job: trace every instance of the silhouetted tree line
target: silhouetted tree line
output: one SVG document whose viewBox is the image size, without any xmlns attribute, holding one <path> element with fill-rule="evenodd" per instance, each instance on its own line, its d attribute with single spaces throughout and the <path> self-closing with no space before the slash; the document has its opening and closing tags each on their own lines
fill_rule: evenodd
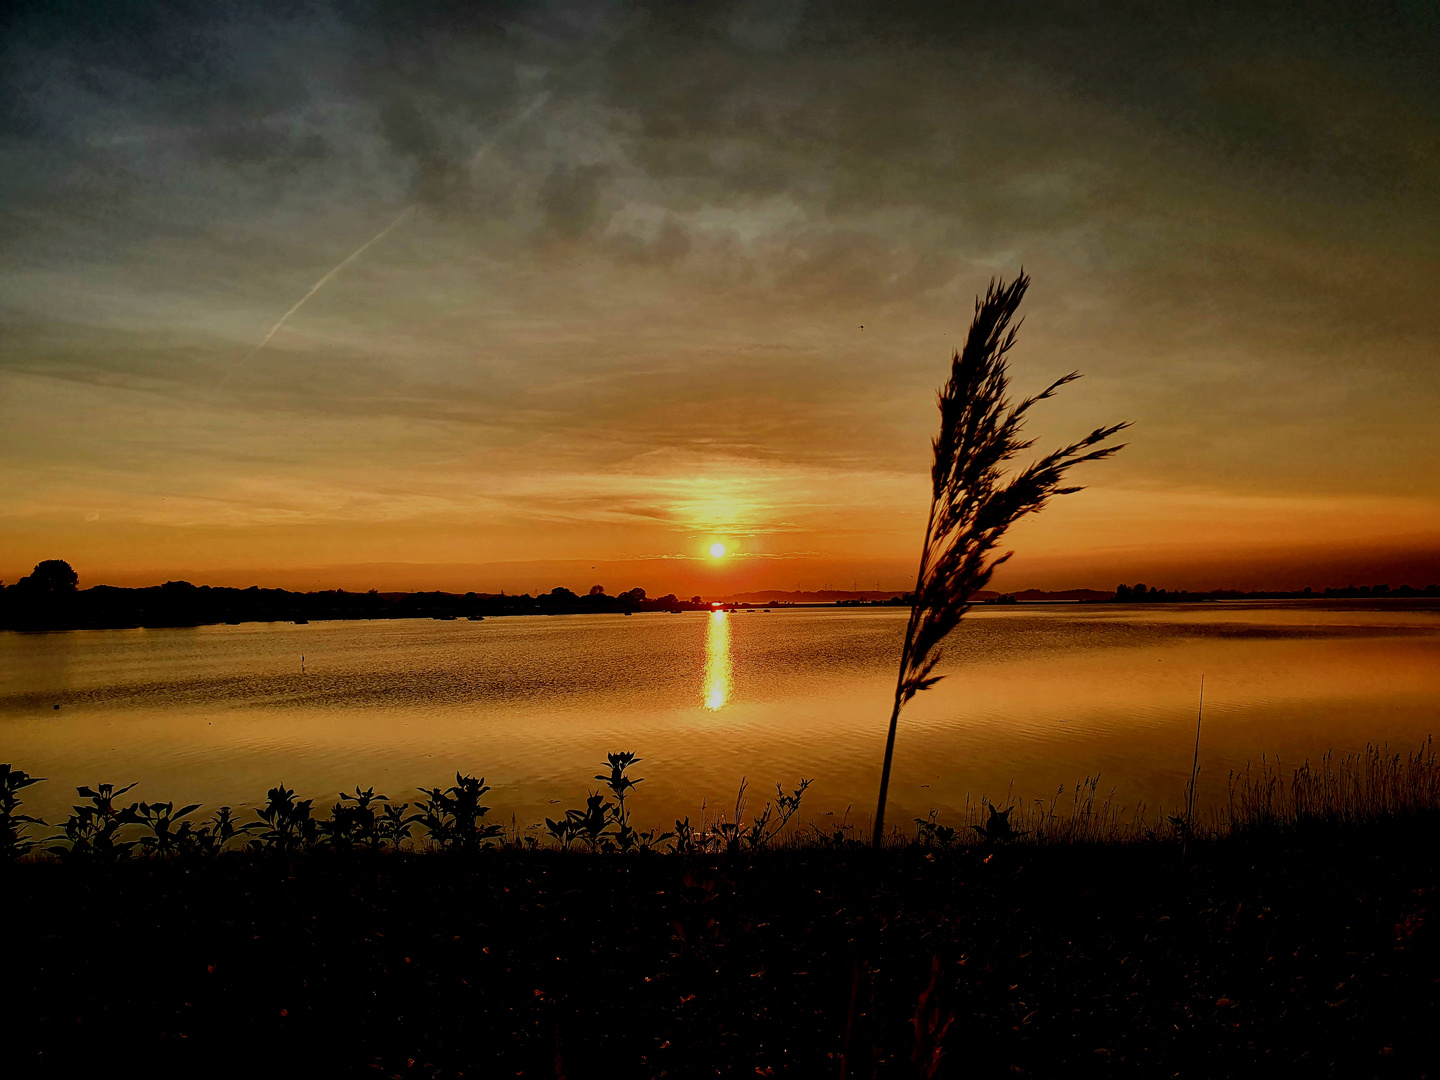
<svg viewBox="0 0 1440 1080">
<path fill-rule="evenodd" d="M 80 590 L 77 573 L 64 560 L 45 560 L 20 581 L 0 589 L 0 629 L 56 629 L 194 626 L 223 623 L 363 619 L 429 618 L 440 619 L 501 616 L 696 610 L 706 607 L 697 596 L 685 601 L 672 594 L 650 599 L 642 588 L 633 588 L 613 597 L 596 585 L 584 597 L 563 586 L 537 596 L 439 592 L 390 593 L 331 590 L 304 593 L 275 589 L 198 586 L 182 580 L 145 588 L 122 588 L 102 585 Z"/>
<path fill-rule="evenodd" d="M 1406 585 L 1395 587 L 1386 584 L 1359 586 L 1333 587 L 1320 591 L 1307 587 L 1302 590 L 1287 591 L 1279 590 L 1244 591 L 1234 590 L 1213 590 L 1197 592 L 1163 589 L 1138 583 L 1133 586 L 1122 584 L 1117 587 L 1113 602 L 1129 603 L 1176 602 L 1197 602 L 1211 600 L 1313 599 L 1328 598 L 1411 598 L 1440 597 L 1440 584 L 1431 584 L 1422 588 Z"/>
</svg>

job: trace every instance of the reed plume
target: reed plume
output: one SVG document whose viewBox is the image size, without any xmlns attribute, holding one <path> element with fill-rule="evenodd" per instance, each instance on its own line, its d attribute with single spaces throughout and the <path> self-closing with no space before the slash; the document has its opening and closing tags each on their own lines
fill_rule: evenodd
<svg viewBox="0 0 1440 1080">
<path fill-rule="evenodd" d="M 941 658 L 943 642 L 969 608 L 974 595 L 988 584 L 996 568 L 1011 557 L 995 551 L 1008 527 L 1021 517 L 1042 508 L 1051 497 L 1081 491 L 1077 486 L 1063 486 L 1066 473 L 1075 465 L 1112 456 L 1124 445 L 1099 446 L 1129 424 L 1123 423 L 1098 428 L 1076 443 L 1052 452 L 1007 479 L 1004 466 L 1034 443 L 1021 437 L 1025 417 L 1030 408 L 1080 376 L 1074 371 L 1012 407 L 1008 399 L 1007 355 L 1013 346 L 1020 323 L 1011 324 L 1031 280 L 1022 272 L 1010 283 L 992 279 L 983 300 L 977 297 L 974 317 L 964 347 L 953 355 L 950 379 L 939 392 L 940 430 L 933 442 L 932 498 L 901 657 L 888 733 L 873 835 L 874 847 L 882 845 L 887 794 L 900 711 L 917 693 L 935 685 L 943 676 L 932 674 Z"/>
</svg>

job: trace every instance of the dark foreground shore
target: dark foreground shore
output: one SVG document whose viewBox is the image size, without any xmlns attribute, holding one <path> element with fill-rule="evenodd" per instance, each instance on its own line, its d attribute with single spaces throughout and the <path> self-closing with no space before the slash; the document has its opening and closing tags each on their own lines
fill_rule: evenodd
<svg viewBox="0 0 1440 1080">
<path fill-rule="evenodd" d="M 501 851 L 473 855 L 325 855 L 133 861 L 109 868 L 31 862 L 5 869 L 8 1075 L 78 1075 L 87 1068 L 160 1075 L 493 1076 L 839 1076 L 849 1028 L 846 1076 L 1248 1076 L 1425 1077 L 1440 1063 L 1440 912 L 1436 912 L 1440 823 L 1429 817 L 1364 827 L 1325 827 L 1195 844 L 1183 868 L 1175 844 L 1013 846 L 951 850 L 778 849 L 733 861 Z"/>
</svg>

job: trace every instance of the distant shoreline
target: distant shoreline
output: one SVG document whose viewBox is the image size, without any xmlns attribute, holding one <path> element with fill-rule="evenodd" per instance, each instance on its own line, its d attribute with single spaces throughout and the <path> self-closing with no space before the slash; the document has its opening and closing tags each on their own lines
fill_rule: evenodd
<svg viewBox="0 0 1440 1080">
<path fill-rule="evenodd" d="M 437 621 L 481 621 L 492 618 L 586 614 L 635 614 L 728 611 L 847 610 L 909 607 L 909 597 L 894 596 L 884 600 L 783 601 L 679 599 L 672 595 L 656 598 L 596 595 L 583 597 L 561 590 L 540 596 L 461 594 L 431 592 L 392 594 L 334 592 L 294 593 L 282 590 L 218 588 L 170 583 L 145 589 L 125 589 L 103 586 L 25 604 L 0 602 L 0 630 L 18 632 L 81 630 L 194 628 L 199 626 L 415 619 Z M 1364 587 L 1301 593 L 1168 593 L 1142 599 L 1102 594 L 1096 598 L 1025 594 L 991 594 L 975 602 L 976 608 L 1020 606 L 1100 606 L 1147 607 L 1158 603 L 1221 604 L 1234 603 L 1440 600 L 1440 590 L 1433 586 L 1421 591 L 1409 588 L 1376 592 Z"/>
<path fill-rule="evenodd" d="M 248 587 L 196 585 L 182 580 L 139 589 L 101 585 L 79 590 L 79 576 L 66 560 L 43 560 L 26 576 L 0 592 L 0 629 L 21 631 L 182 627 L 225 624 L 420 618 L 475 621 L 513 615 L 547 615 L 773 609 L 779 607 L 912 607 L 914 595 L 908 592 L 771 590 L 684 599 L 673 593 L 650 598 L 643 588 L 632 588 L 611 596 L 598 584 L 582 595 L 560 585 L 541 595 L 436 591 L 397 592 L 329 590 L 306 592 Z M 1214 590 L 1198 592 L 1121 584 L 1112 592 L 1089 589 L 1050 591 L 1032 589 L 1006 593 L 981 590 L 970 596 L 973 603 L 1003 605 L 1026 603 L 1112 603 L 1135 604 L 1273 600 L 1440 598 L 1440 584 L 1392 588 L 1389 584 L 1293 591 Z"/>
</svg>

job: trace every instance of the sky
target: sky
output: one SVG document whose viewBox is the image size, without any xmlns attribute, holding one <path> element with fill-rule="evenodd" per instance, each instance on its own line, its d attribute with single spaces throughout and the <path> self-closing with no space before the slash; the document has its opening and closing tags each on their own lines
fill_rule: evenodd
<svg viewBox="0 0 1440 1080">
<path fill-rule="evenodd" d="M 85 586 L 166 581 L 307 588 L 620 589 L 713 593 L 759 588 L 902 588 L 911 580 L 927 506 L 934 395 L 990 278 L 1033 275 L 1011 373 L 1020 394 L 1077 368 L 1085 377 L 1036 410 L 1029 430 L 1041 452 L 1108 422 L 1132 421 L 1124 452 L 1076 472 L 1085 488 L 1015 526 L 997 587 L 1271 588 L 1440 581 L 1440 9 L 1435 4 L 765 3 L 7 5 L 0 29 L 0 579 L 13 581 L 44 557 L 70 560 Z"/>
</svg>

